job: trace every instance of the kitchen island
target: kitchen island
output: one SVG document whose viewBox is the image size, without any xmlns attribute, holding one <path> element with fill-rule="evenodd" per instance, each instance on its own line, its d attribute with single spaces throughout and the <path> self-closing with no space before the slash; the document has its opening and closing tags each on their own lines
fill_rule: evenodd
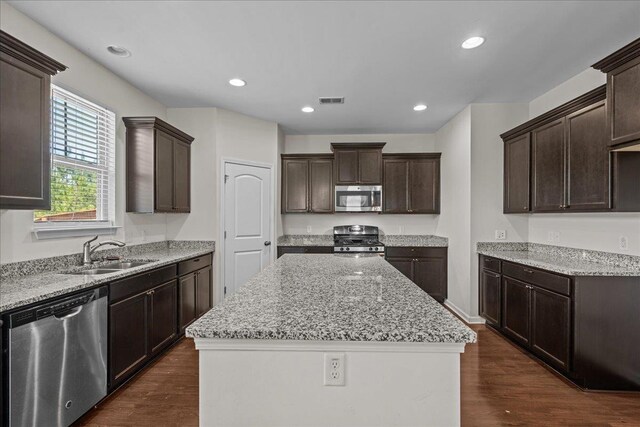
<svg viewBox="0 0 640 427">
<path fill-rule="evenodd" d="M 476 334 L 380 256 L 326 255 L 285 255 L 253 278 L 235 294 L 187 328 L 186 335 L 195 339 L 196 348 L 200 351 L 200 424 L 204 426 L 259 425 L 333 426 L 458 425 L 460 418 L 460 389 L 459 358 L 466 344 L 475 342 Z"/>
</svg>

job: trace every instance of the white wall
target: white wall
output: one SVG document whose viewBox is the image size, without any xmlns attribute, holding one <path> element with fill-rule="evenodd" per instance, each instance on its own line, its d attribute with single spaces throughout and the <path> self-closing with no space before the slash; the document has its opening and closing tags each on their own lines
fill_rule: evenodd
<svg viewBox="0 0 640 427">
<path fill-rule="evenodd" d="M 364 214 L 335 214 L 331 215 L 321 214 L 289 214 L 283 215 L 283 228 L 284 234 L 331 234 L 333 226 L 357 222 L 363 224 L 377 226 L 386 234 L 434 234 L 439 220 L 439 215 L 387 215 L 363 213 Z M 284 152 L 288 154 L 295 153 L 331 153 L 331 142 L 387 142 L 382 151 L 386 153 L 401 152 L 435 152 L 435 134 L 351 134 L 349 135 L 285 135 Z"/>
<path fill-rule="evenodd" d="M 166 239 L 166 215 L 125 214 L 125 182 L 124 175 L 125 129 L 121 119 L 124 116 L 156 116 L 165 119 L 167 108 L 94 61 L 6 3 L 0 1 L 0 28 L 28 44 L 66 65 L 68 69 L 53 78 L 53 83 L 84 97 L 115 112 L 116 116 L 116 224 L 122 226 L 114 237 L 130 243 L 139 243 L 145 241 L 157 241 Z M 86 238 L 72 238 L 38 241 L 32 236 L 33 218 L 33 211 L 3 210 L 0 214 L 0 262 L 4 263 L 57 255 L 80 252 L 82 243 Z"/>
<path fill-rule="evenodd" d="M 560 232 L 560 242 L 555 245 L 587 249 L 623 253 L 634 255 L 640 255 L 640 213 L 566 213 L 562 214 L 533 214 L 529 216 L 529 241 L 537 243 L 549 243 L 549 232 Z M 604 74 L 594 69 L 588 69 L 552 89 L 529 103 L 529 117 L 533 118 L 576 97 L 605 83 L 606 79 Z M 628 251 L 622 250 L 619 245 L 620 236 L 626 236 L 628 241 Z"/>
<path fill-rule="evenodd" d="M 440 218 L 435 234 L 449 238 L 448 259 L 448 300 L 465 313 L 470 313 L 470 288 L 471 278 L 469 269 L 471 253 L 470 230 L 471 224 L 471 108 L 469 105 L 445 125 L 436 134 L 436 149 L 442 152 L 441 165 L 441 211 Z"/>
</svg>

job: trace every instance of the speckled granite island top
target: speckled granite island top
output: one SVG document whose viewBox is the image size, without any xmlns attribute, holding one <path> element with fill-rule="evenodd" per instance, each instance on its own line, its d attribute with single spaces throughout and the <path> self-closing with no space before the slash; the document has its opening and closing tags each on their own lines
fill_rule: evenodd
<svg viewBox="0 0 640 427">
<path fill-rule="evenodd" d="M 187 248 L 175 247 L 154 250 L 146 252 L 141 252 L 127 258 L 130 259 L 152 261 L 147 264 L 111 273 L 96 275 L 86 275 L 66 274 L 62 272 L 47 272 L 16 277 L 3 277 L 0 281 L 0 312 L 6 311 L 51 298 L 65 295 L 75 291 L 85 289 L 167 265 L 175 263 L 212 252 L 214 248 Z M 68 267 L 63 271 L 73 271 L 81 269 L 81 267 Z M 99 267 L 103 262 L 88 268 Z"/>
<path fill-rule="evenodd" d="M 241 289 L 187 328 L 186 335 L 195 338 L 355 341 L 466 343 L 475 342 L 476 336 L 474 332 L 382 258 L 378 256 L 362 257 L 329 254 L 305 255 L 290 254 L 284 256 L 247 282 Z"/>
<path fill-rule="evenodd" d="M 432 235 L 381 235 L 380 239 L 383 244 L 392 247 L 407 247 L 411 246 L 422 247 L 448 247 L 448 238 Z M 333 235 L 284 235 L 279 237 L 277 242 L 278 246 L 334 246 Z"/>
</svg>

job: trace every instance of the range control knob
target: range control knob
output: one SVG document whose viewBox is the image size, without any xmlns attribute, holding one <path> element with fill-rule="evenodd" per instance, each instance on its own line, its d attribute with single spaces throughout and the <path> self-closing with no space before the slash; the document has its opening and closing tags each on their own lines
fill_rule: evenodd
<svg viewBox="0 0 640 427">
<path fill-rule="evenodd" d="M 348 247 L 347 246 L 346 251 L 350 251 L 350 248 Z"/>
<path fill-rule="evenodd" d="M 340 251 L 344 251 L 344 249 L 346 248 L 342 247 L 341 246 Z"/>
<path fill-rule="evenodd" d="M 369 251 L 373 251 L 373 248 L 371 247 L 369 247 Z"/>
</svg>

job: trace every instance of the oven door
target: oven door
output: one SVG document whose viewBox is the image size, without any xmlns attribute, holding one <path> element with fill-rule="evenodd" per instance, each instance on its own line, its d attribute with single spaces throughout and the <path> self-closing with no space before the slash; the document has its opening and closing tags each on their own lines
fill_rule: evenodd
<svg viewBox="0 0 640 427">
<path fill-rule="evenodd" d="M 380 212 L 382 204 L 382 186 L 335 186 L 335 212 Z"/>
</svg>

